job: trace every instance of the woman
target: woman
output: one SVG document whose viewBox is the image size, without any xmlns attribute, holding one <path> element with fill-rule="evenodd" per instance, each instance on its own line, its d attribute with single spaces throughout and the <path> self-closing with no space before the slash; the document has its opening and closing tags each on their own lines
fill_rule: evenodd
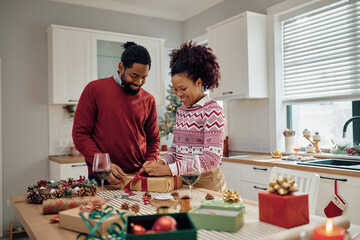
<svg viewBox="0 0 360 240">
<path fill-rule="evenodd" d="M 182 100 L 183 106 L 179 107 L 177 111 L 176 121 L 173 134 L 174 135 L 172 144 L 167 154 L 159 159 L 157 162 L 147 163 L 143 166 L 146 172 L 151 176 L 161 176 L 170 175 L 177 176 L 195 173 L 198 169 L 194 163 L 197 161 L 200 163 L 203 172 L 199 180 L 194 186 L 200 187 L 219 192 L 225 191 L 226 186 L 225 179 L 219 167 L 222 158 L 223 146 L 223 141 L 225 129 L 225 117 L 222 108 L 218 105 L 216 101 L 212 100 L 205 93 L 206 90 L 218 87 L 220 78 L 219 67 L 215 56 L 210 49 L 203 46 L 198 46 L 191 42 L 182 44 L 181 49 L 172 50 L 170 63 L 172 83 L 175 94 Z"/>
</svg>

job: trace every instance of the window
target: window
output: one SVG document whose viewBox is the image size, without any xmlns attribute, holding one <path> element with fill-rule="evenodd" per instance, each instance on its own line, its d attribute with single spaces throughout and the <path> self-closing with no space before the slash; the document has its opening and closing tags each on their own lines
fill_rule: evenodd
<svg viewBox="0 0 360 240">
<path fill-rule="evenodd" d="M 318 9 L 307 12 L 283 21 L 282 22 L 283 69 L 284 93 L 284 100 L 297 100 L 327 98 L 344 98 L 353 97 L 352 95 L 360 96 L 360 1 L 356 1 L 342 0 Z"/>
<path fill-rule="evenodd" d="M 288 116 L 291 117 L 288 122 L 288 127 L 296 131 L 297 141 L 297 145 L 303 147 L 308 146 L 309 141 L 303 137 L 302 133 L 304 129 L 308 129 L 313 133 L 318 132 L 322 138 L 320 144 L 321 148 L 327 149 L 331 149 L 334 144 L 340 140 L 342 136 L 344 123 L 352 117 L 352 101 L 341 101 L 339 102 L 330 102 L 314 103 L 291 105 L 291 108 L 288 107 Z M 346 138 L 351 142 L 353 142 L 353 130 L 350 124 L 347 129 Z"/>
<path fill-rule="evenodd" d="M 342 0 L 340 1 L 328 1 L 326 5 L 314 9 L 298 11 L 298 13 L 284 15 L 281 20 L 282 40 L 282 54 L 283 102 L 287 107 L 287 127 L 295 130 L 299 146 L 304 147 L 310 143 L 302 136 L 302 131 L 306 128 L 313 132 L 318 131 L 322 139 L 319 145 L 323 148 L 331 148 L 334 142 L 341 139 L 344 123 L 353 116 L 360 115 L 359 98 L 360 100 L 360 0 Z M 355 144 L 359 143 L 359 131 L 360 123 L 353 122 L 347 129 L 347 139 Z"/>
</svg>

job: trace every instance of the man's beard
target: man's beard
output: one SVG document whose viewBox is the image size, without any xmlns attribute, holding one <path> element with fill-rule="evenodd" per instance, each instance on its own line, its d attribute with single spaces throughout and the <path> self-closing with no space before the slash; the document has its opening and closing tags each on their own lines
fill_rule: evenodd
<svg viewBox="0 0 360 240">
<path fill-rule="evenodd" d="M 124 79 L 124 75 L 123 73 L 120 77 L 122 83 L 122 87 L 123 86 L 126 93 L 130 95 L 135 95 L 139 92 L 142 85 L 141 84 L 137 90 L 132 89 L 131 86 L 133 84 L 129 83 L 128 83 L 122 79 Z"/>
</svg>

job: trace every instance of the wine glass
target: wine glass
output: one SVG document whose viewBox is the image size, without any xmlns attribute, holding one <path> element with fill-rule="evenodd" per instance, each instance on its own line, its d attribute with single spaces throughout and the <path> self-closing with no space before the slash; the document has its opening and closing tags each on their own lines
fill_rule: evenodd
<svg viewBox="0 0 360 240">
<path fill-rule="evenodd" d="M 191 157 L 184 157 L 183 160 L 185 160 L 189 161 L 188 166 L 191 166 L 188 172 L 181 175 L 185 183 L 189 185 L 190 195 L 190 200 L 192 196 L 192 188 L 195 183 L 199 180 L 203 169 L 202 170 L 198 156 L 193 156 Z"/>
<path fill-rule="evenodd" d="M 102 200 L 104 203 L 104 181 L 110 173 L 111 169 L 111 165 L 110 158 L 108 153 L 97 153 L 94 155 L 93 170 L 93 171 L 96 175 L 101 181 Z"/>
</svg>

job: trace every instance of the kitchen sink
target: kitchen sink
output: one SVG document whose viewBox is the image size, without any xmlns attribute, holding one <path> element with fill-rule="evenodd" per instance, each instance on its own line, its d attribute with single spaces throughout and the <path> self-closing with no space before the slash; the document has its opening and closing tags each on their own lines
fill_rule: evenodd
<svg viewBox="0 0 360 240">
<path fill-rule="evenodd" d="M 320 167 L 333 168 L 340 169 L 351 170 L 360 171 L 360 160 L 356 160 L 336 159 L 323 159 L 321 160 L 313 160 L 305 162 L 299 162 L 296 164 L 301 165 L 307 165 Z"/>
<path fill-rule="evenodd" d="M 255 154 L 247 153 L 230 153 L 229 158 L 237 158 L 246 157 L 254 155 Z"/>
</svg>

